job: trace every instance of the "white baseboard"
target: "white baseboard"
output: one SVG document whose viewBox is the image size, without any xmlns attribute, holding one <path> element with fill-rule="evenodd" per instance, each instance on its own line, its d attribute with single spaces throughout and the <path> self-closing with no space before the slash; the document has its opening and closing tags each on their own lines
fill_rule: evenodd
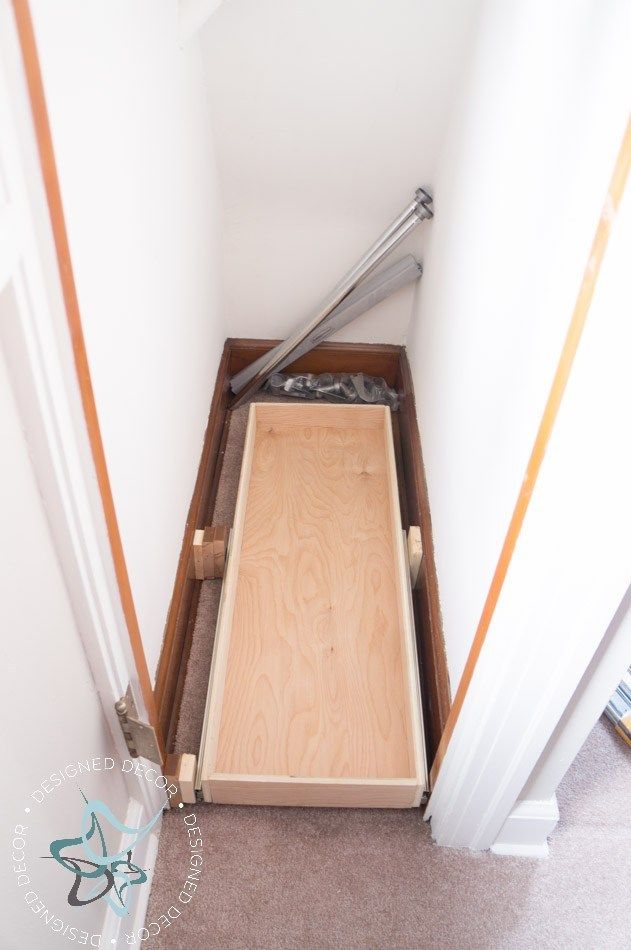
<svg viewBox="0 0 631 950">
<path fill-rule="evenodd" d="M 553 831 L 559 819 L 559 814 L 556 795 L 549 799 L 518 801 L 503 826 L 491 850 L 494 854 L 542 858 L 549 856 L 548 837 Z"/>
<path fill-rule="evenodd" d="M 134 898 L 129 916 L 120 919 L 110 908 L 107 908 L 101 934 L 101 948 L 122 947 L 128 945 L 123 935 L 123 925 L 126 933 L 137 932 L 144 926 L 157 854 L 161 824 L 161 818 L 148 835 L 140 841 L 133 854 L 134 863 L 146 869 L 148 880 L 138 889 L 139 893 Z M 132 798 L 129 802 L 124 824 L 130 827 L 139 827 L 149 820 L 143 803 Z"/>
</svg>

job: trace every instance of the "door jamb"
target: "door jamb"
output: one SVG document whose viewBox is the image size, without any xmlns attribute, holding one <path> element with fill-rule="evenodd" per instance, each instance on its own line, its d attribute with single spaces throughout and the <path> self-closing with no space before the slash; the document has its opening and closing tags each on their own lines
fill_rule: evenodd
<svg viewBox="0 0 631 950">
<path fill-rule="evenodd" d="M 433 791 L 425 815 L 439 844 L 480 850 L 491 847 L 542 753 L 578 682 L 602 640 L 604 627 L 596 628 L 590 636 L 557 648 L 556 663 L 550 663 L 545 687 L 532 672 L 537 654 L 536 637 L 521 632 L 503 640 L 501 647 L 501 676 L 483 649 L 517 543 L 571 373 L 608 244 L 611 231 L 631 167 L 631 124 L 629 120 L 619 149 L 561 353 L 519 493 L 472 645 L 432 768 Z M 509 677 L 505 671 L 521 670 L 521 675 Z M 506 749 L 506 734 L 511 732 L 511 745 Z M 500 651 L 497 641 L 492 641 L 496 656 Z"/>
</svg>

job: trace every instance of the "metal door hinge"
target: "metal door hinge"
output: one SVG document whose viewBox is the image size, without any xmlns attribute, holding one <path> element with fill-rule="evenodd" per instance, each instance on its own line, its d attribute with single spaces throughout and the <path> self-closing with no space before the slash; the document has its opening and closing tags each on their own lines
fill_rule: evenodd
<svg viewBox="0 0 631 950">
<path fill-rule="evenodd" d="M 161 765 L 161 757 L 159 745 L 155 730 L 152 725 L 140 719 L 130 683 L 127 689 L 125 696 L 115 703 L 115 708 L 130 756 L 146 758 L 151 761 Z"/>
</svg>

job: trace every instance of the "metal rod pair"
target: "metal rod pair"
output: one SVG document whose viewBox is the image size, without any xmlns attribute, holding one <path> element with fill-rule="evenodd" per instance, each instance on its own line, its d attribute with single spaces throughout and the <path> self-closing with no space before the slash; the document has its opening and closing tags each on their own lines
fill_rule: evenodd
<svg viewBox="0 0 631 950">
<path fill-rule="evenodd" d="M 233 409 L 240 405 L 259 389 L 269 375 L 299 347 L 301 343 L 321 325 L 329 315 L 386 256 L 422 221 L 433 216 L 431 195 L 419 187 L 415 193 L 414 199 L 394 220 L 379 238 L 341 280 L 325 299 L 305 324 L 267 355 L 267 359 L 258 369 L 252 379 L 240 389 L 233 403 Z"/>
<path fill-rule="evenodd" d="M 276 366 L 274 373 L 281 372 L 289 363 L 293 362 L 354 320 L 401 288 L 418 279 L 422 273 L 422 265 L 409 253 L 395 263 L 361 281 L 311 334 L 288 356 Z M 233 393 L 238 393 L 254 376 L 259 369 L 271 355 L 275 355 L 282 343 L 272 350 L 267 352 L 233 376 L 229 383 Z M 268 383 L 274 374 L 269 374 Z"/>
</svg>

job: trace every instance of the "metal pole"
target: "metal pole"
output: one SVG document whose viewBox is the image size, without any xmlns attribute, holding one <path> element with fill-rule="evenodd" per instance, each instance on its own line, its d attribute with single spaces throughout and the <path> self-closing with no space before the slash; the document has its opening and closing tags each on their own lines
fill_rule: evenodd
<svg viewBox="0 0 631 950">
<path fill-rule="evenodd" d="M 249 383 L 244 386 L 232 404 L 232 408 L 239 406 L 258 390 L 265 380 L 327 317 L 359 283 L 367 275 L 395 248 L 420 221 L 433 216 L 431 205 L 432 197 L 422 189 L 418 189 L 415 195 L 415 199 L 392 223 L 374 244 L 341 280 L 304 326 L 298 330 L 269 354 L 265 362 L 258 370 Z"/>
<path fill-rule="evenodd" d="M 332 294 L 348 281 L 353 279 L 357 274 L 365 265 L 399 229 L 403 225 L 414 215 L 418 212 L 419 205 L 421 201 L 420 193 L 423 189 L 418 189 L 413 200 L 380 236 L 377 240 L 347 274 L 345 274 L 331 292 Z M 425 192 L 423 192 L 423 201 L 427 201 L 431 202 L 431 197 Z"/>
<path fill-rule="evenodd" d="M 294 361 L 309 351 L 346 325 L 405 285 L 419 278 L 422 273 L 422 265 L 409 253 L 396 263 L 391 265 L 379 273 L 364 280 L 334 309 L 315 331 L 302 342 L 290 356 L 280 362 L 276 368 L 275 373 L 281 372 L 290 361 Z M 249 382 L 268 358 L 279 347 L 275 347 L 234 375 L 230 381 L 232 392 L 237 393 Z"/>
</svg>

